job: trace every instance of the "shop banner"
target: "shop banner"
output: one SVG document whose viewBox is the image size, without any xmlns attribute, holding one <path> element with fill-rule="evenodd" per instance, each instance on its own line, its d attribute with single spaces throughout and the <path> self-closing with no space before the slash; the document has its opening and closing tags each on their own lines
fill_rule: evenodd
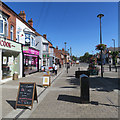
<svg viewBox="0 0 120 120">
<path fill-rule="evenodd" d="M 23 46 L 23 53 L 26 53 L 35 55 L 39 55 L 39 50 L 34 50 L 36 49 L 29 48 L 25 46 Z"/>
<path fill-rule="evenodd" d="M 11 51 L 21 52 L 21 44 L 15 43 L 17 42 L 12 41 L 2 38 L 0 38 L 0 49 L 13 50 Z"/>
</svg>

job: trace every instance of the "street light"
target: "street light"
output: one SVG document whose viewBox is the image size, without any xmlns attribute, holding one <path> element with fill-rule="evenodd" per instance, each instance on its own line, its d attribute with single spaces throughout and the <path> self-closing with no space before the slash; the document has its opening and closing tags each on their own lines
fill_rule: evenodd
<svg viewBox="0 0 120 120">
<path fill-rule="evenodd" d="M 115 66 L 115 70 L 117 73 L 117 68 L 115 58 L 113 62 Z M 114 43 L 114 57 L 115 55 L 115 39 L 112 39 Z"/>
<path fill-rule="evenodd" d="M 64 42 L 65 46 L 65 68 L 66 66 L 66 44 L 68 43 Z"/>
<path fill-rule="evenodd" d="M 96 16 L 100 18 L 100 44 L 102 44 L 102 38 L 101 25 L 101 19 L 104 15 L 102 14 L 100 14 Z M 102 48 L 101 50 L 101 77 L 103 77 L 103 69 L 102 56 Z"/>
</svg>

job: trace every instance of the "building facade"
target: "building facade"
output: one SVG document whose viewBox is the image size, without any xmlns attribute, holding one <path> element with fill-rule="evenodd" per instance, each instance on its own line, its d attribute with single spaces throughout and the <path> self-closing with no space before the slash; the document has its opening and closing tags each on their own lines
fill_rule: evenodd
<svg viewBox="0 0 120 120">
<path fill-rule="evenodd" d="M 13 76 L 16 72 L 17 73 L 19 78 L 22 77 L 22 65 L 21 67 L 22 61 L 22 46 L 21 44 L 16 42 L 16 14 L 7 6 L 3 3 L 1 1 L 2 6 L 0 6 L 0 82 L 4 82 L 10 80 L 14 79 L 13 78 Z"/>
</svg>

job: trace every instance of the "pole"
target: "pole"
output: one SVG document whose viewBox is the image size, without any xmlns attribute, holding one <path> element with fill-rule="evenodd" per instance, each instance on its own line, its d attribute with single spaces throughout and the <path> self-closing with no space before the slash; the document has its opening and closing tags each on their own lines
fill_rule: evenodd
<svg viewBox="0 0 120 120">
<path fill-rule="evenodd" d="M 65 45 L 65 68 L 66 66 L 66 42 L 64 43 Z"/>
<path fill-rule="evenodd" d="M 101 50 L 101 77 L 103 77 L 103 65 L 102 52 L 102 48 Z M 101 16 L 100 18 L 100 44 L 102 44 L 102 37 L 101 24 Z"/>
</svg>

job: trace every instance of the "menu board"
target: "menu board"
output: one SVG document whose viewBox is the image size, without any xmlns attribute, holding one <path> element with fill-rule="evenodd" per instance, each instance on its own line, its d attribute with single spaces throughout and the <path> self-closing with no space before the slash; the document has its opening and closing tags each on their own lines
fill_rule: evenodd
<svg viewBox="0 0 120 120">
<path fill-rule="evenodd" d="M 25 82 L 27 83 L 22 82 L 20 84 L 19 82 L 19 87 L 16 103 L 16 107 L 19 106 L 31 106 L 32 109 L 33 104 L 33 100 L 36 100 L 38 103 L 37 96 L 36 83 L 29 83 Z"/>
</svg>

